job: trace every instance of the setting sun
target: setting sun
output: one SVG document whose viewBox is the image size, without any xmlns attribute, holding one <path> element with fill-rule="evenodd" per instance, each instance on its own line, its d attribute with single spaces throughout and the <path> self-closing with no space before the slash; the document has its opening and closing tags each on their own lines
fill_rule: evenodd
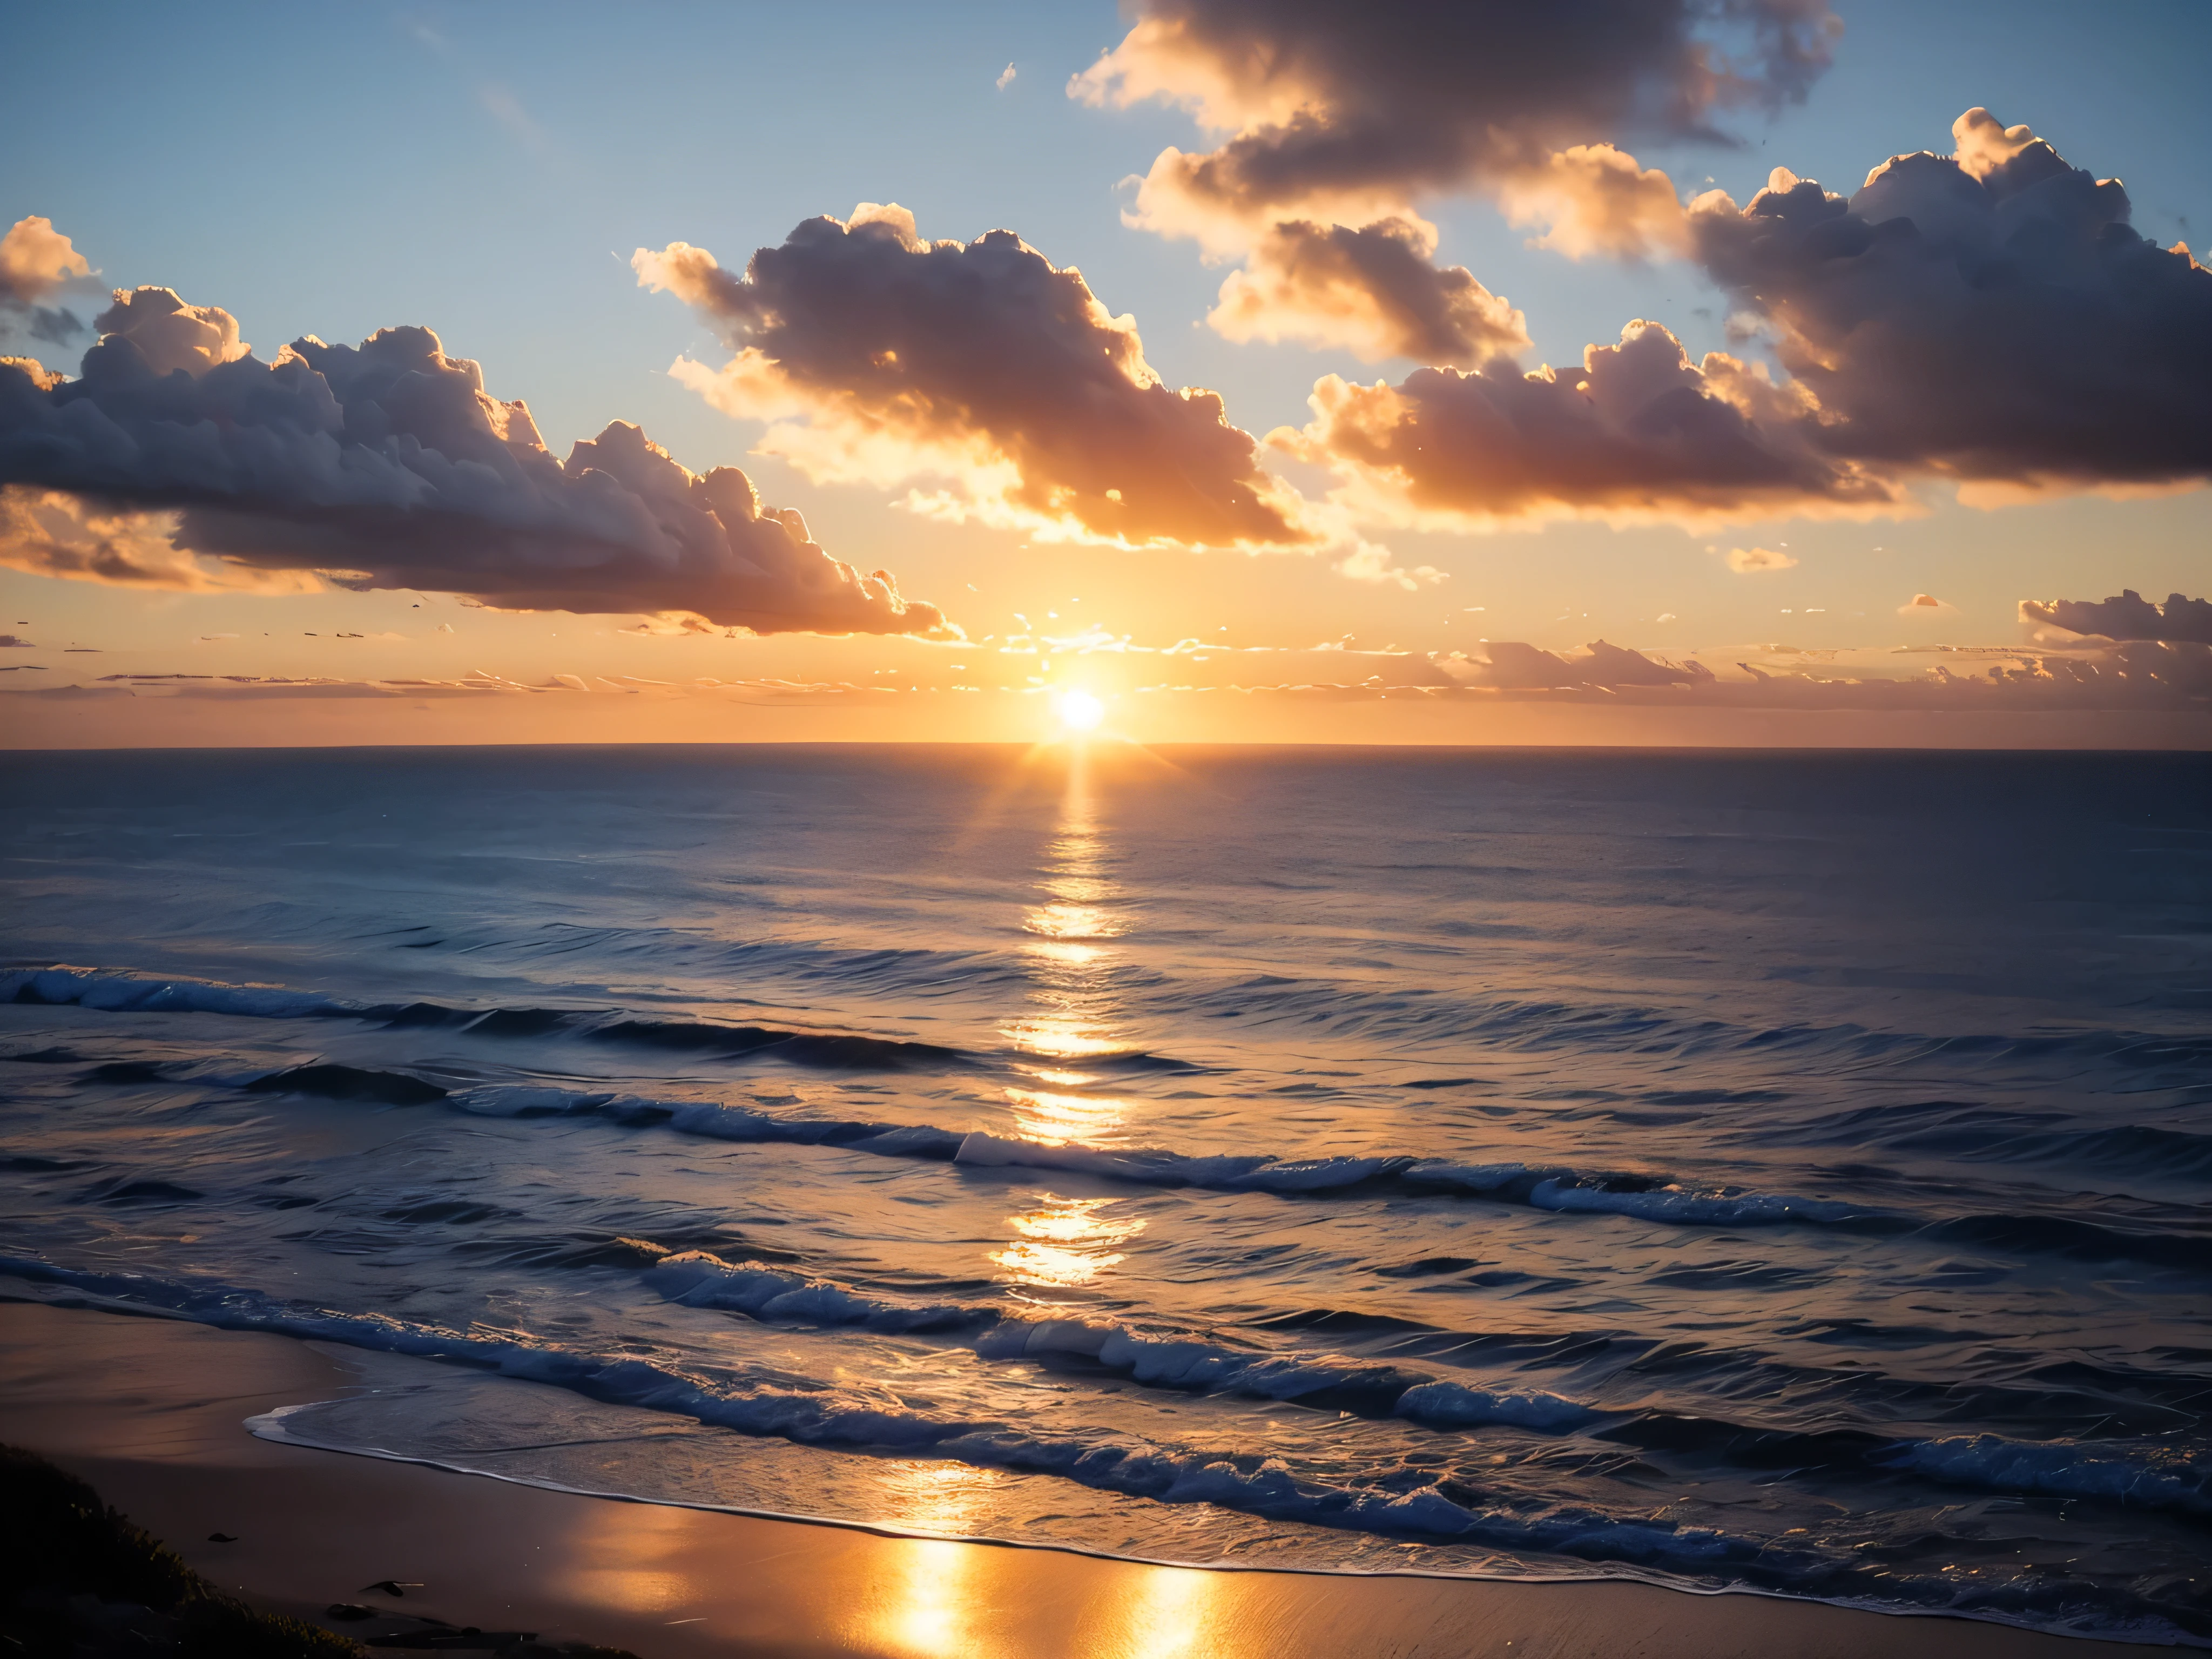
<svg viewBox="0 0 2212 1659">
<path fill-rule="evenodd" d="M 1081 690 L 1072 690 L 1061 694 L 1056 700 L 1056 710 L 1061 726 L 1070 732 L 1085 732 L 1096 729 L 1099 726 L 1104 713 L 1104 705 L 1097 696 Z"/>
</svg>

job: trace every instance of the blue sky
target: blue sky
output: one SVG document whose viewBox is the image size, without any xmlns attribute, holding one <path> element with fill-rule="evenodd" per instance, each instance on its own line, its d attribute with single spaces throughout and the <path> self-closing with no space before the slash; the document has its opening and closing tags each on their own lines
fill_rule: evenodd
<svg viewBox="0 0 2212 1659">
<path fill-rule="evenodd" d="M 1360 363 L 1339 349 L 1230 343 L 1201 324 L 1224 275 L 1193 246 L 1125 227 L 1126 186 L 1165 145 L 1201 145 L 1189 114 L 1156 104 L 1106 110 L 1067 97 L 1067 79 L 1120 40 L 1127 25 L 1109 4 L 948 6 L 221 5 L 20 8 L 9 22 L 12 94 L 0 107 L 0 222 L 46 215 L 112 284 L 158 283 L 231 312 L 264 359 L 301 333 L 349 343 L 390 323 L 428 324 L 502 397 L 526 398 L 556 454 L 616 418 L 636 422 L 688 466 L 743 465 L 772 502 L 798 506 L 829 551 L 943 604 L 977 635 L 1075 594 L 1104 623 L 1160 641 L 1225 624 L 1255 644 L 1337 637 L 1441 649 L 1480 631 L 1561 649 L 1593 637 L 1679 649 L 1770 636 L 1784 606 L 1808 644 L 1885 645 L 1915 591 L 1941 594 L 1951 636 L 2010 641 L 2021 598 L 2205 587 L 2212 510 L 2203 490 L 2119 501 L 2089 494 L 1986 512 L 1923 491 L 1933 510 L 1900 521 L 1750 520 L 1721 532 L 1571 522 L 1503 534 L 1383 532 L 1401 563 L 1435 565 L 1449 580 L 1413 591 L 1348 581 L 1313 557 L 1023 547 L 1019 533 L 927 522 L 887 506 L 896 490 L 809 482 L 750 449 L 761 428 L 720 415 L 666 374 L 674 358 L 726 356 L 693 312 L 635 285 L 632 250 L 688 240 L 735 266 L 806 218 L 871 201 L 903 204 L 924 235 L 965 240 L 1001 226 L 1085 277 L 1111 312 L 1134 313 L 1149 359 L 1170 384 L 1212 386 L 1249 432 L 1302 422 L 1317 375 L 1401 379 L 1410 362 Z M 1945 5 L 1838 0 L 1842 42 L 1802 106 L 1731 118 L 1740 148 L 1638 143 L 1688 194 L 1711 179 L 1745 202 L 1778 164 L 1847 192 L 1892 153 L 1949 147 L 1952 118 L 1977 103 L 2048 138 L 2071 162 L 2127 182 L 2137 228 L 2160 242 L 2212 240 L 2212 107 L 2203 94 L 2212 11 L 2199 3 Z M 1721 345 L 1724 303 L 1692 264 L 1572 260 L 1533 246 L 1484 198 L 1432 200 L 1439 253 L 1525 310 L 1535 359 L 1566 364 L 1638 316 L 1664 322 L 1695 353 Z M 11 613 L 125 647 L 283 606 L 286 623 L 380 599 L 191 598 L 185 624 L 142 625 L 147 596 L 0 572 Z M 1706 548 L 1788 543 L 1796 568 L 1747 580 Z M 799 663 L 812 647 L 755 647 L 760 662 Z"/>
</svg>

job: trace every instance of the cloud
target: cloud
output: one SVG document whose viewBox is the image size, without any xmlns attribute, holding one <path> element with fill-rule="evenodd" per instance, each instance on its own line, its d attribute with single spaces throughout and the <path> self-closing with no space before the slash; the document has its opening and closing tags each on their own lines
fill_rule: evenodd
<svg viewBox="0 0 2212 1659">
<path fill-rule="evenodd" d="M 1350 552 L 1334 564 L 1334 569 L 1348 579 L 1380 585 L 1391 584 L 1410 592 L 1449 580 L 1448 574 L 1426 564 L 1409 568 L 1396 565 L 1389 548 L 1359 539 Z"/>
<path fill-rule="evenodd" d="M 1925 617 L 1936 615 L 1957 615 L 1956 608 L 1925 592 L 1917 592 L 1911 600 L 1898 607 L 1897 615 L 1910 617 Z"/>
<path fill-rule="evenodd" d="M 1332 375 L 1319 381 L 1310 401 L 1316 418 L 1302 429 L 1279 428 L 1268 440 L 1298 458 L 1334 469 L 1340 483 L 1334 501 L 1354 517 L 1437 528 L 1469 527 L 1585 514 L 1620 521 L 1686 520 L 1784 511 L 1858 514 L 1894 509 L 1896 492 L 1867 471 L 1824 453 L 1814 439 L 1809 399 L 1769 380 L 1763 368 L 1716 352 L 1693 366 L 1674 336 L 1657 324 L 1638 320 L 1624 331 L 1620 345 L 1588 348 L 1581 370 L 1521 372 L 1497 364 L 1474 374 L 1424 368 L 1397 385 L 1358 386 Z"/>
<path fill-rule="evenodd" d="M 1010 61 L 994 81 L 994 87 L 1002 92 L 1017 79 L 1017 69 L 1015 64 Z"/>
<path fill-rule="evenodd" d="M 309 571 L 260 569 L 200 556 L 177 544 L 178 516 L 173 513 L 152 513 L 109 506 L 59 491 L 9 483 L 0 486 L 0 567 L 34 574 L 153 590 L 210 592 L 302 593 L 321 591 L 325 584 Z M 4 385 L 7 360 L 0 360 L 0 385 Z"/>
<path fill-rule="evenodd" d="M 1954 125 L 1956 154 L 1899 155 L 1876 169 L 1848 200 L 1781 168 L 1745 209 L 1716 191 L 1692 203 L 1689 218 L 1693 251 L 1739 307 L 1770 325 L 1777 355 L 1820 410 L 1814 437 L 1829 454 L 1896 474 L 1932 474 L 1978 485 L 2086 487 L 2201 479 L 2212 471 L 2212 276 L 2182 249 L 2162 250 L 2132 229 L 2125 188 L 2071 166 L 2024 126 L 2003 128 L 1984 110 L 1970 110 Z"/>
<path fill-rule="evenodd" d="M 1124 545 L 1245 548 L 1311 544 L 1317 538 L 1295 492 L 1257 465 L 1255 440 L 1227 422 L 1218 394 L 1168 387 L 1146 362 L 1133 318 L 1109 314 L 1074 269 L 1059 269 L 1009 231 L 993 231 L 968 244 L 921 240 L 905 209 L 863 204 L 846 222 L 825 216 L 799 224 L 781 246 L 757 250 L 739 278 L 704 251 L 680 242 L 634 257 L 641 284 L 675 293 L 715 325 L 737 355 L 720 369 L 680 359 L 671 373 L 729 415 L 770 422 L 757 451 L 785 459 L 813 481 L 881 484 L 934 480 L 939 489 L 909 494 L 909 507 L 957 521 L 972 519 L 1043 539 Z"/>
<path fill-rule="evenodd" d="M 1929 477 L 1959 482 L 1962 501 L 1985 506 L 2072 488 L 2129 493 L 2188 487 L 2212 471 L 2212 275 L 2181 250 L 2161 250 L 2129 228 L 2125 190 L 2068 165 L 2045 143 L 1975 109 L 1955 124 L 1958 155 L 1894 157 L 1849 202 L 1779 167 L 1747 209 L 1714 191 L 1692 204 L 1689 245 L 1753 328 L 1769 330 L 1788 380 L 1719 352 L 1692 367 L 1663 327 L 1632 323 L 1620 348 L 1589 348 L 1583 373 L 1516 377 L 1495 362 L 1474 376 L 1423 371 L 1395 388 L 1318 382 L 1313 423 L 1270 440 L 1339 472 L 1339 504 L 1387 521 L 1449 525 L 1575 514 L 1621 519 L 1858 514 L 1917 510 L 1908 487 Z"/>
<path fill-rule="evenodd" d="M 1598 641 L 1563 656 L 1521 641 L 1489 641 L 1474 652 L 1433 659 L 1455 684 L 1475 695 L 1504 698 L 1642 702 L 1680 709 L 1735 708 L 2075 712 L 2143 709 L 2204 714 L 2212 690 L 2212 648 L 2200 644 L 2109 643 L 2053 653 L 1936 648 L 1948 660 L 1899 672 L 1897 653 L 1797 652 L 1788 647 L 1769 647 L 1759 661 L 1726 664 L 1718 672 L 1693 655 L 1674 659 Z"/>
<path fill-rule="evenodd" d="M 2061 599 L 2020 602 L 2019 611 L 2021 621 L 2043 623 L 2078 635 L 2101 636 L 2116 641 L 2154 641 L 2212 645 L 2212 602 L 2173 592 L 2162 606 L 2146 601 L 2133 589 L 2100 601 Z"/>
<path fill-rule="evenodd" d="M 1731 549 L 1725 556 L 1729 569 L 1740 574 L 1778 571 L 1798 566 L 1799 559 L 1787 552 L 1759 547 L 1748 549 Z"/>
<path fill-rule="evenodd" d="M 1422 194 L 1497 187 L 1545 169 L 1563 149 L 1624 137 L 1721 140 L 1715 119 L 1722 112 L 1798 102 L 1826 65 L 1840 27 L 1823 0 L 1597 0 L 1572 7 L 1530 6 L 1504 0 L 1441 7 L 1406 0 L 1350 8 L 1325 0 L 1146 0 L 1123 41 L 1069 83 L 1071 96 L 1118 108 L 1155 98 L 1183 106 L 1226 142 L 1203 155 L 1164 151 L 1140 186 L 1134 218 L 1167 234 L 1210 235 L 1225 222 L 1259 225 L 1296 216 L 1363 221 L 1389 215 Z"/>
<path fill-rule="evenodd" d="M 1300 221 L 1364 237 L 1395 223 L 1435 234 L 1414 212 L 1421 198 L 1471 191 L 1496 198 L 1516 224 L 1540 228 L 1540 244 L 1577 258 L 1597 252 L 1638 259 L 1679 250 L 1686 234 L 1682 207 L 1665 173 L 1644 167 L 1612 141 L 1632 137 L 1732 143 L 1715 123 L 1723 112 L 1799 102 L 1827 64 L 1840 26 L 1823 0 L 1597 0 L 1568 8 L 1502 1 L 1442 7 L 1407 0 L 1351 8 L 1321 0 L 1143 0 L 1124 40 L 1068 84 L 1071 97 L 1117 108 L 1154 99 L 1183 106 L 1222 143 L 1206 153 L 1163 150 L 1140 182 L 1125 222 L 1166 235 L 1195 239 L 1214 256 L 1254 255 L 1254 281 L 1272 292 L 1284 235 Z M 1332 276 L 1328 305 L 1297 309 L 1279 335 L 1349 346 L 1366 356 L 1406 282 L 1392 265 L 1346 263 Z M 1421 360 L 1465 367 L 1480 360 L 1465 352 Z M 1224 303 L 1216 325 L 1237 322 L 1240 311 Z M 1373 293 L 1364 307 L 1351 295 L 1364 283 Z"/>
<path fill-rule="evenodd" d="M 1637 261 L 1681 251 L 1687 240 L 1686 218 L 1672 182 L 1663 170 L 1642 168 L 1634 157 L 1609 144 L 1572 145 L 1502 182 L 1498 191 L 1509 221 L 1516 226 L 1547 226 L 1535 245 L 1579 258 L 1599 253 Z"/>
<path fill-rule="evenodd" d="M 1505 690 L 1532 690 L 1572 687 L 1672 686 L 1711 680 L 1712 672 L 1696 662 L 1676 663 L 1613 645 L 1601 639 L 1586 644 L 1580 657 L 1565 658 L 1522 641 L 1486 641 L 1474 654 L 1459 653 L 1437 659 L 1457 684 Z"/>
<path fill-rule="evenodd" d="M 459 678 L 291 677 L 167 672 L 107 674 L 88 683 L 0 694 L 59 700 L 209 698 L 240 702 L 444 698 L 451 702 L 623 695 L 655 702 L 897 708 L 904 702 L 951 714 L 958 698 L 993 699 L 1004 712 L 1055 689 L 1034 672 L 1040 657 L 1081 659 L 1082 680 L 1097 696 L 1152 697 L 1273 696 L 1324 702 L 1409 700 L 1474 708 L 1526 702 L 1677 711 L 1764 710 L 2067 714 L 2135 711 L 2185 716 L 2200 735 L 2212 709 L 2212 646 L 2081 638 L 2058 648 L 1918 647 L 1851 650 L 1736 647 L 1712 662 L 1594 641 L 1577 650 L 1556 652 L 1509 640 L 1450 653 L 1356 649 L 1345 641 L 1305 647 L 1224 647 L 1188 639 L 1158 648 L 1091 632 L 1072 637 L 1026 637 L 956 653 L 914 653 L 893 681 L 668 678 L 559 672 L 527 681 L 475 669 Z"/>
<path fill-rule="evenodd" d="M 1474 368 L 1494 359 L 1512 357 L 1530 346 L 1522 313 L 1488 291 L 1464 268 L 1435 266 L 1435 229 L 1418 221 L 1394 217 L 1357 229 L 1297 219 L 1277 224 L 1255 243 L 1248 269 L 1232 272 L 1224 283 L 1208 324 L 1231 340 L 1298 340 L 1319 345 L 1346 344 L 1365 361 L 1405 356 L 1423 363 Z"/>
<path fill-rule="evenodd" d="M 33 338 L 59 345 L 84 331 L 84 323 L 73 311 L 40 303 L 58 295 L 75 290 L 95 289 L 88 261 L 45 216 L 31 216 L 16 221 L 0 240 L 0 337 L 20 331 Z"/>
<path fill-rule="evenodd" d="M 526 406 L 488 396 L 477 363 L 446 356 L 437 335 L 417 326 L 382 330 L 356 349 L 303 337 L 265 365 L 252 356 L 228 312 L 186 304 L 168 289 L 143 289 L 118 297 L 74 381 L 0 360 L 0 562 L 43 574 L 165 587 L 313 588 L 319 573 L 342 587 L 441 590 L 508 609 L 605 612 L 685 612 L 760 632 L 947 633 L 935 606 L 903 600 L 886 572 L 865 576 L 812 544 L 798 513 L 763 511 L 749 479 L 735 468 L 692 475 L 632 426 L 616 422 L 562 462 L 545 450 Z"/>
<path fill-rule="evenodd" d="M 0 634 L 0 649 L 23 648 L 27 649 L 36 648 L 33 642 L 10 634 Z"/>
</svg>

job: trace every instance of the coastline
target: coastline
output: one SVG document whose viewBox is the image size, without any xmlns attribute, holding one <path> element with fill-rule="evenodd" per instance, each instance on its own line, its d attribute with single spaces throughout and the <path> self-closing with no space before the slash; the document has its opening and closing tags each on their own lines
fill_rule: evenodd
<svg viewBox="0 0 2212 1659">
<path fill-rule="evenodd" d="M 0 1411 L 7 1437 L 91 1481 L 107 1502 L 164 1540 L 198 1571 L 258 1606 L 313 1620 L 380 1578 L 423 1582 L 392 1609 L 628 1649 L 646 1659 L 966 1656 L 1111 1656 L 1124 1659 L 1424 1659 L 1477 1655 L 1504 1659 L 2116 1659 L 2154 1650 L 1943 1617 L 1887 1615 L 1754 1595 L 1699 1595 L 1619 1581 L 1537 1583 L 1169 1568 L 1041 1549 L 888 1536 L 871 1531 L 570 1494 L 400 1462 L 292 1447 L 253 1437 L 246 1417 L 330 1395 L 353 1380 L 334 1359 L 294 1339 L 29 1302 L 0 1302 Z"/>
</svg>

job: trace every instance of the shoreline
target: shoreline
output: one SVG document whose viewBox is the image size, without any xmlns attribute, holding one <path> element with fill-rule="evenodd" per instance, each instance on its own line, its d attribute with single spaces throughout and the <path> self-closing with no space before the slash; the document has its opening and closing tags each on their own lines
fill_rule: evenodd
<svg viewBox="0 0 2212 1659">
<path fill-rule="evenodd" d="M 0 1412 L 8 1437 L 90 1481 L 107 1502 L 167 1541 L 192 1567 L 253 1604 L 349 1632 L 321 1614 L 381 1579 L 423 1582 L 391 1610 L 628 1649 L 646 1659 L 799 1659 L 1109 1655 L 1123 1659 L 1418 1659 L 1477 1655 L 1508 1659 L 2117 1659 L 2155 1650 L 1936 1614 L 1888 1614 L 1749 1593 L 1694 1594 L 1615 1579 L 1534 1581 L 1178 1567 L 1018 1544 L 922 1538 L 854 1524 L 775 1518 L 561 1491 L 387 1455 L 337 1452 L 253 1437 L 245 1419 L 332 1395 L 354 1380 L 336 1361 L 295 1339 L 33 1301 L 0 1301 Z"/>
</svg>

